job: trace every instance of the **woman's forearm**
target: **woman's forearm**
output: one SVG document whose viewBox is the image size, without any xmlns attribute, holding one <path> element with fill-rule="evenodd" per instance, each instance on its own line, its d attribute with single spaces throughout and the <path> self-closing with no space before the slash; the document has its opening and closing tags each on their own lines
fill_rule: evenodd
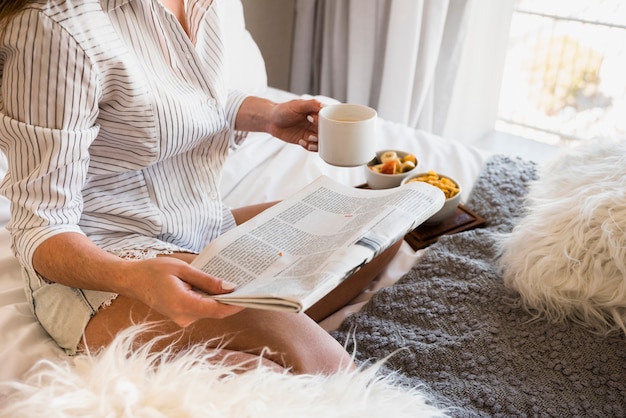
<svg viewBox="0 0 626 418">
<path fill-rule="evenodd" d="M 77 288 L 123 293 L 127 287 L 125 282 L 126 278 L 121 272 L 126 261 L 99 248 L 86 236 L 76 233 L 69 232 L 56 235 L 43 242 L 36 250 L 33 257 L 33 266 L 38 273 L 48 280 L 58 283 Z"/>
<path fill-rule="evenodd" d="M 270 113 L 276 103 L 266 99 L 252 96 L 248 96 L 243 102 L 239 110 L 235 123 L 235 127 L 237 130 L 250 132 L 270 132 L 270 127 L 269 125 L 271 120 Z"/>
<path fill-rule="evenodd" d="M 312 152 L 317 150 L 317 115 L 322 106 L 319 101 L 312 99 L 296 99 L 281 103 L 275 103 L 269 100 L 257 97 L 249 96 L 241 103 L 235 122 L 235 129 L 242 131 L 255 132 L 265 132 L 288 143 L 297 144 Z"/>
</svg>

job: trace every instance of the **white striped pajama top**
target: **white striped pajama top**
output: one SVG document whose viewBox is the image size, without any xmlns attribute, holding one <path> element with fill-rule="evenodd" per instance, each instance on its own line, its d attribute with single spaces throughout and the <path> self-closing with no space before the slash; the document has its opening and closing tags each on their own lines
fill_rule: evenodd
<svg viewBox="0 0 626 418">
<path fill-rule="evenodd" d="M 7 155 L 10 167 L 0 189 L 12 202 L 10 228 L 13 239 L 13 248 L 23 266 L 32 274 L 32 256 L 37 246 L 53 235 L 69 231 L 87 234 L 98 246 L 113 252 L 150 249 L 198 251 L 226 227 L 218 190 L 222 167 L 230 145 L 243 139 L 243 135 L 232 136 L 235 116 L 245 96 L 239 92 L 229 91 L 224 84 L 224 57 L 220 26 L 219 4 L 208 0 L 189 0 L 186 7 L 190 23 L 191 41 L 173 15 L 156 0 L 38 0 L 9 23 L 0 42 L 0 146 Z"/>
</svg>

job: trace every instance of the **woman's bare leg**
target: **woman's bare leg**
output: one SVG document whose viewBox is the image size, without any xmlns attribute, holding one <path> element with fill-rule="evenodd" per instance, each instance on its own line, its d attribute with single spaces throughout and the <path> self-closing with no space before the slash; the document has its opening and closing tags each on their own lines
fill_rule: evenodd
<svg viewBox="0 0 626 418">
<path fill-rule="evenodd" d="M 235 218 L 235 222 L 239 225 L 250 219 L 263 211 L 279 202 L 274 200 L 274 202 L 270 202 L 255 204 L 238 208 L 232 210 L 233 217 Z"/>
<path fill-rule="evenodd" d="M 96 350 L 109 344 L 118 332 L 135 324 L 150 322 L 154 326 L 139 338 L 139 343 L 159 336 L 159 343 L 153 348 L 161 350 L 171 345 L 176 349 L 183 349 L 198 343 L 222 347 L 228 350 L 263 357 L 296 373 L 328 374 L 354 366 L 351 358 L 342 346 L 309 317 L 303 314 L 284 313 L 264 310 L 247 309 L 225 319 L 207 319 L 201 320 L 186 328 L 181 328 L 141 303 L 119 295 L 108 307 L 102 309 L 91 319 L 85 331 L 85 341 L 90 350 Z M 246 359 L 246 356 L 235 356 L 230 360 Z"/>
</svg>

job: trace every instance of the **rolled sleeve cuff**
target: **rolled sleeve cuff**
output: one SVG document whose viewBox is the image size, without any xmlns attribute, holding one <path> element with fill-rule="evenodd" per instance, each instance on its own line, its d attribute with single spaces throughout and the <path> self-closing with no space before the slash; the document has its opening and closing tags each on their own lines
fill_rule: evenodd
<svg viewBox="0 0 626 418">
<path fill-rule="evenodd" d="M 235 130 L 236 117 L 243 102 L 249 95 L 239 90 L 231 90 L 229 93 L 225 111 L 227 119 L 228 120 L 231 134 L 230 139 L 230 145 L 233 149 L 239 147 L 244 141 L 247 136 L 248 132 Z"/>
<path fill-rule="evenodd" d="M 13 243 L 14 251 L 18 260 L 24 267 L 34 271 L 33 262 L 34 253 L 41 244 L 48 239 L 58 234 L 71 232 L 85 235 L 78 225 L 60 225 L 54 226 L 37 227 L 29 229 L 21 233 L 17 236 L 14 235 Z"/>
</svg>

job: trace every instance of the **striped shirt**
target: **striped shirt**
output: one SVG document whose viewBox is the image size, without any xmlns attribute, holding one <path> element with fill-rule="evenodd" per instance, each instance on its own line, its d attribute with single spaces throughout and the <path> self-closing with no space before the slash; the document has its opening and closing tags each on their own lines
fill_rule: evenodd
<svg viewBox="0 0 626 418">
<path fill-rule="evenodd" d="M 189 37 L 174 16 L 156 0 L 37 0 L 8 23 L 0 39 L 0 146 L 9 159 L 9 171 L 0 186 L 0 191 L 12 201 L 10 224 L 14 251 L 23 265 L 32 273 L 32 257 L 35 250 L 44 240 L 62 232 L 76 232 L 86 234 L 100 247 L 113 252 L 153 249 L 168 251 L 198 251 L 225 229 L 225 212 L 218 193 L 221 171 L 230 146 L 243 139 L 243 135 L 233 135 L 235 115 L 245 97 L 243 93 L 229 90 L 224 82 L 224 60 L 219 3 L 208 0 L 188 0 L 186 5 L 190 32 Z"/>
</svg>

